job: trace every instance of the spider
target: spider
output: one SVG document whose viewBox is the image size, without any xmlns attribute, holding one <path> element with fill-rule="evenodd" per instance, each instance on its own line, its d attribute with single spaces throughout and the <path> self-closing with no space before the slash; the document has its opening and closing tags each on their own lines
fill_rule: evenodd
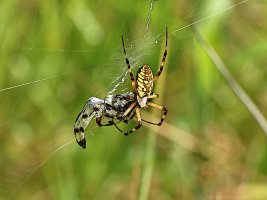
<svg viewBox="0 0 267 200">
<path fill-rule="evenodd" d="M 120 128 L 116 124 L 122 121 L 122 122 L 127 123 L 133 116 L 134 112 L 129 112 L 128 116 L 123 116 L 124 113 L 129 107 L 133 102 L 134 96 L 132 93 L 127 93 L 123 94 L 109 95 L 103 100 L 96 97 L 90 97 L 87 101 L 78 115 L 75 121 L 74 130 L 75 137 L 77 142 L 81 147 L 85 149 L 86 145 L 85 130 L 88 125 L 94 116 L 96 119 L 96 123 L 100 126 L 109 126 L 114 125 L 121 132 Z M 110 119 L 107 124 L 102 124 L 103 117 Z M 114 120 L 120 120 L 116 123 L 114 121 Z"/>
<path fill-rule="evenodd" d="M 123 52 L 124 52 L 126 64 L 128 68 L 128 72 L 130 75 L 132 88 L 132 92 L 134 96 L 134 99 L 132 103 L 126 111 L 124 112 L 123 117 L 127 117 L 129 113 L 130 113 L 134 112 L 138 122 L 137 126 L 128 132 L 122 133 L 126 136 L 130 134 L 138 129 L 142 126 L 142 121 L 143 121 L 150 124 L 161 126 L 167 114 L 167 108 L 166 108 L 162 106 L 151 102 L 151 100 L 158 97 L 158 94 L 155 94 L 152 90 L 155 83 L 157 81 L 163 70 L 163 68 L 167 55 L 168 32 L 166 26 L 166 36 L 165 49 L 160 66 L 160 68 L 156 75 L 153 78 L 153 74 L 151 68 L 147 65 L 146 64 L 141 67 L 137 73 L 136 78 L 137 79 L 135 79 L 131 69 L 131 67 L 126 51 L 123 36 L 122 37 Z M 163 111 L 163 114 L 159 123 L 155 123 L 147 121 L 141 118 L 140 109 L 144 108 L 149 106 L 152 107 L 159 109 Z"/>
<path fill-rule="evenodd" d="M 76 138 L 77 143 L 85 149 L 86 145 L 85 130 L 88 125 L 93 117 L 95 116 L 96 122 L 99 126 L 108 126 L 115 125 L 116 128 L 125 135 L 127 136 L 141 127 L 143 121 L 150 124 L 161 126 L 167 114 L 167 108 L 151 102 L 151 100 L 159 96 L 153 92 L 152 93 L 153 86 L 156 81 L 161 74 L 162 73 L 167 54 L 167 46 L 168 32 L 166 27 L 166 38 L 165 49 L 160 66 L 160 69 L 154 77 L 152 71 L 148 65 L 143 65 L 138 71 L 135 79 L 131 70 L 130 62 L 127 56 L 123 36 L 122 39 L 123 51 L 124 51 L 126 63 L 128 68 L 128 72 L 131 78 L 132 92 L 123 94 L 109 95 L 104 100 L 96 97 L 90 97 L 78 115 L 75 121 L 74 129 L 74 133 Z M 156 108 L 162 110 L 163 114 L 159 123 L 150 122 L 141 118 L 140 109 L 148 107 L 148 106 Z M 137 117 L 138 124 L 136 127 L 125 133 L 117 126 L 117 123 L 123 122 L 126 123 L 134 117 Z M 107 124 L 102 124 L 102 120 L 103 116 L 110 119 Z M 119 120 L 116 124 L 114 121 L 114 120 Z"/>
</svg>

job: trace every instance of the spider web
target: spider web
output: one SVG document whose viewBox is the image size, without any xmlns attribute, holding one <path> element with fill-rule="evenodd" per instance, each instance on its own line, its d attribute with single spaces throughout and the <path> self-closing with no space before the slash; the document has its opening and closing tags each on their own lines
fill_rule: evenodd
<svg viewBox="0 0 267 200">
<path fill-rule="evenodd" d="M 168 24 L 170 38 L 174 40 L 180 40 L 192 36 L 185 30 L 193 25 L 205 22 L 248 2 L 248 0 L 240 1 L 231 4 L 228 0 L 217 4 L 218 9 L 213 8 L 202 11 L 202 6 L 197 7 L 192 13 L 186 14 L 184 18 L 186 22 L 173 22 L 167 17 L 162 20 L 153 19 L 153 13 L 156 8 L 157 1 L 152 0 L 134 6 L 134 9 L 118 3 L 114 9 L 129 13 L 123 21 L 120 30 L 113 30 L 111 35 L 103 35 L 106 33 L 92 13 L 90 5 L 86 5 L 80 1 L 76 4 L 61 3 L 55 6 L 62 7 L 70 7 L 65 14 L 70 20 L 64 22 L 65 26 L 77 29 L 80 34 L 72 33 L 74 38 L 81 37 L 86 44 L 79 43 L 80 50 L 76 48 L 74 44 L 65 45 L 64 37 L 60 42 L 48 41 L 49 49 L 37 41 L 29 41 L 21 45 L 19 39 L 11 43 L 7 38 L 0 41 L 1 45 L 2 59 L 8 54 L 8 60 L 3 59 L 1 64 L 7 67 L 1 70 L 0 81 L 0 90 L 1 108 L 0 123 L 1 131 L 0 135 L 1 151 L 0 161 L 1 165 L 0 196 L 12 195 L 25 184 L 37 183 L 35 179 L 42 179 L 40 185 L 44 184 L 46 175 L 40 169 L 48 162 L 55 162 L 66 154 L 73 158 L 77 158 L 72 154 L 81 154 L 82 149 L 78 148 L 72 132 L 73 123 L 79 110 L 90 96 L 96 96 L 102 99 L 109 94 L 123 93 L 131 89 L 121 45 L 121 35 L 123 34 L 125 38 L 127 54 L 134 71 L 144 63 L 151 63 L 153 70 L 157 70 L 159 60 L 152 60 L 156 57 L 161 58 L 162 54 L 162 41 L 164 40 L 165 28 Z M 44 6 L 47 10 L 39 10 L 34 5 L 21 5 L 16 1 L 11 1 L 10 5 L 5 5 L 16 8 L 22 6 L 26 10 L 36 10 L 40 12 L 36 18 L 48 17 L 50 5 Z M 97 135 L 105 140 L 105 138 L 93 121 L 87 134 Z M 49 24 L 40 31 L 35 27 L 30 30 L 30 34 L 41 31 L 51 34 L 56 38 L 60 37 L 57 32 L 49 32 Z M 109 6 L 109 2 L 98 1 L 97 5 L 92 6 L 93 10 L 105 9 Z M 14 19 L 13 24 L 9 24 L 3 27 L 7 30 L 5 36 L 13 32 L 12 28 L 19 27 Z M 144 14 L 140 24 L 135 24 L 137 10 Z M 92 24 L 96 32 L 89 36 L 87 24 Z M 96 45 L 106 38 L 104 43 L 114 46 L 100 46 Z M 130 30 L 129 24 L 133 25 L 134 32 Z M 53 20 L 62 16 L 50 16 Z M 171 47 L 180 51 L 183 51 L 180 47 Z M 92 154 L 94 150 L 89 150 L 88 156 Z M 58 170 L 57 163 L 52 170 Z M 94 138 L 89 138 L 94 142 L 99 142 Z M 94 50 L 87 50 L 88 45 Z M 32 66 L 31 61 L 38 66 Z M 49 67 L 53 62 L 53 69 Z M 12 18 L 11 13 L 7 18 Z M 92 70 L 99 67 L 99 70 Z"/>
</svg>

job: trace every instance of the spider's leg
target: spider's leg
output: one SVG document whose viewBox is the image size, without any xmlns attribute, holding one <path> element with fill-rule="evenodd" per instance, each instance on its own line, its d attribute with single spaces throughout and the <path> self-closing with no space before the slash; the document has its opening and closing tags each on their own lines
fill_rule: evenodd
<svg viewBox="0 0 267 200">
<path fill-rule="evenodd" d="M 95 119 L 96 117 L 96 123 L 97 123 L 99 127 L 105 126 L 109 126 L 114 125 L 114 120 L 113 122 L 114 117 L 109 113 L 106 112 L 109 111 L 114 110 L 114 108 L 110 105 L 106 103 L 105 104 L 105 99 L 104 101 L 104 108 L 99 106 L 98 105 L 93 108 L 96 114 L 95 117 L 96 115 Z M 111 120 L 106 124 L 102 124 L 102 121 L 103 117 L 111 118 Z"/>
<path fill-rule="evenodd" d="M 116 123 L 114 123 L 114 126 L 122 133 L 124 132 L 118 127 Z"/>
<path fill-rule="evenodd" d="M 133 113 L 131 117 L 128 119 L 131 120 L 134 116 L 135 118 L 135 113 Z"/>
<path fill-rule="evenodd" d="M 110 122 L 109 120 L 107 124 L 102 124 L 103 114 L 99 113 L 99 110 L 96 115 L 96 123 L 97 123 L 99 127 L 106 126 L 111 126 L 115 124 L 113 120 L 113 117 L 111 116 L 108 117 L 111 118 Z"/>
<path fill-rule="evenodd" d="M 132 111 L 131 116 L 127 117 L 129 118 L 127 120 L 124 116 L 123 122 L 127 124 L 127 123 L 135 117 L 135 112 L 133 112 Z"/>
<path fill-rule="evenodd" d="M 164 107 L 157 104 L 151 102 L 147 102 L 147 106 L 149 106 L 159 109 L 163 111 L 163 114 L 161 119 L 159 123 L 155 123 L 147 121 L 143 119 L 141 120 L 143 121 L 150 124 L 161 126 L 164 120 L 166 115 L 167 115 L 168 111 L 167 108 Z"/>
<path fill-rule="evenodd" d="M 133 94 L 136 94 L 136 84 L 134 76 L 132 72 L 129 60 L 127 56 L 126 50 L 125 48 L 123 36 L 122 37 L 122 41 L 123 49 L 125 57 L 126 62 L 128 69 L 128 73 L 129 73 L 131 78 L 132 90 Z"/>
<path fill-rule="evenodd" d="M 133 132 L 137 130 L 141 127 L 142 123 L 140 111 L 140 108 L 137 107 L 135 110 L 136 115 L 138 122 L 137 126 L 128 132 L 124 133 L 125 136 L 127 136 Z"/>
<path fill-rule="evenodd" d="M 158 78 L 161 74 L 163 70 L 163 68 L 167 55 L 167 51 L 168 37 L 168 30 L 166 26 L 166 36 L 165 49 L 162 59 L 160 66 L 160 68 L 156 75 L 154 76 L 153 81 L 154 82 L 156 82 Z"/>
<path fill-rule="evenodd" d="M 124 118 L 133 110 L 137 103 L 136 101 L 132 103 L 129 107 L 123 114 L 123 118 Z"/>
<path fill-rule="evenodd" d="M 101 123 L 102 117 L 101 119 L 97 118 L 96 119 L 97 124 L 101 127 L 102 126 L 110 126 L 114 125 L 121 133 L 122 131 L 117 125 L 114 121 L 113 117 L 112 120 L 108 121 L 108 124 L 103 124 Z"/>
<path fill-rule="evenodd" d="M 145 96 L 149 99 L 158 98 L 160 96 L 158 94 L 154 93 L 151 94 L 147 96 Z"/>
</svg>

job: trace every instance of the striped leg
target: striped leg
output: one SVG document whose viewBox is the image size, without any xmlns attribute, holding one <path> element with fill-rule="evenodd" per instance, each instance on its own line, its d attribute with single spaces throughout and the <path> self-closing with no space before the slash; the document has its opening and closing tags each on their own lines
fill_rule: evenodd
<svg viewBox="0 0 267 200">
<path fill-rule="evenodd" d="M 141 127 L 142 123 L 141 115 L 140 112 L 140 108 L 136 108 L 135 113 L 136 111 L 136 116 L 138 121 L 138 125 L 130 131 L 123 134 L 126 136 L 127 136 L 133 132 L 137 130 Z"/>
<path fill-rule="evenodd" d="M 114 123 L 114 126 L 122 133 L 124 132 L 118 127 L 116 123 Z"/>
<path fill-rule="evenodd" d="M 119 131 L 123 133 L 122 131 L 117 125 L 114 121 L 113 119 L 109 121 L 108 120 L 108 124 L 103 124 L 101 123 L 102 119 L 102 117 L 98 117 L 97 119 L 96 117 L 96 123 L 97 123 L 99 127 L 106 126 L 110 126 L 114 125 Z"/>
<path fill-rule="evenodd" d="M 133 110 L 137 103 L 138 102 L 133 102 L 129 107 L 123 114 L 123 118 L 124 118 Z"/>
<path fill-rule="evenodd" d="M 162 59 L 159 71 L 157 73 L 154 77 L 153 80 L 153 82 L 156 82 L 158 78 L 161 74 L 163 70 L 163 68 L 167 55 L 167 49 L 168 35 L 168 31 L 166 26 L 166 36 L 165 49 Z"/>
<path fill-rule="evenodd" d="M 149 106 L 159 109 L 163 111 L 163 114 L 161 119 L 159 123 L 155 123 L 147 121 L 142 119 L 142 121 L 143 121 L 150 124 L 161 126 L 164 120 L 166 115 L 167 115 L 168 111 L 167 108 L 164 107 L 151 102 L 149 102 L 148 101 L 147 106 Z"/>
<path fill-rule="evenodd" d="M 123 49 L 125 56 L 126 63 L 128 68 L 128 73 L 129 73 L 131 78 L 132 90 L 133 94 L 136 94 L 136 84 L 134 76 L 132 72 L 131 67 L 129 61 L 129 59 L 127 57 L 126 50 L 125 48 L 123 36 L 122 37 L 122 41 Z"/>
</svg>

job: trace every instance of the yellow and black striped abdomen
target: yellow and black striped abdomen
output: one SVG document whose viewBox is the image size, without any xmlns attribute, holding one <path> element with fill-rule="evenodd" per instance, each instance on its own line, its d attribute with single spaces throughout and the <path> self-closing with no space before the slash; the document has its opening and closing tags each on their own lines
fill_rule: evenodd
<svg viewBox="0 0 267 200">
<path fill-rule="evenodd" d="M 136 80 L 137 84 L 136 89 L 137 87 L 137 93 L 141 98 L 143 97 L 151 94 L 153 86 L 153 74 L 149 66 L 147 65 L 143 65 L 139 70 L 137 74 Z"/>
</svg>

